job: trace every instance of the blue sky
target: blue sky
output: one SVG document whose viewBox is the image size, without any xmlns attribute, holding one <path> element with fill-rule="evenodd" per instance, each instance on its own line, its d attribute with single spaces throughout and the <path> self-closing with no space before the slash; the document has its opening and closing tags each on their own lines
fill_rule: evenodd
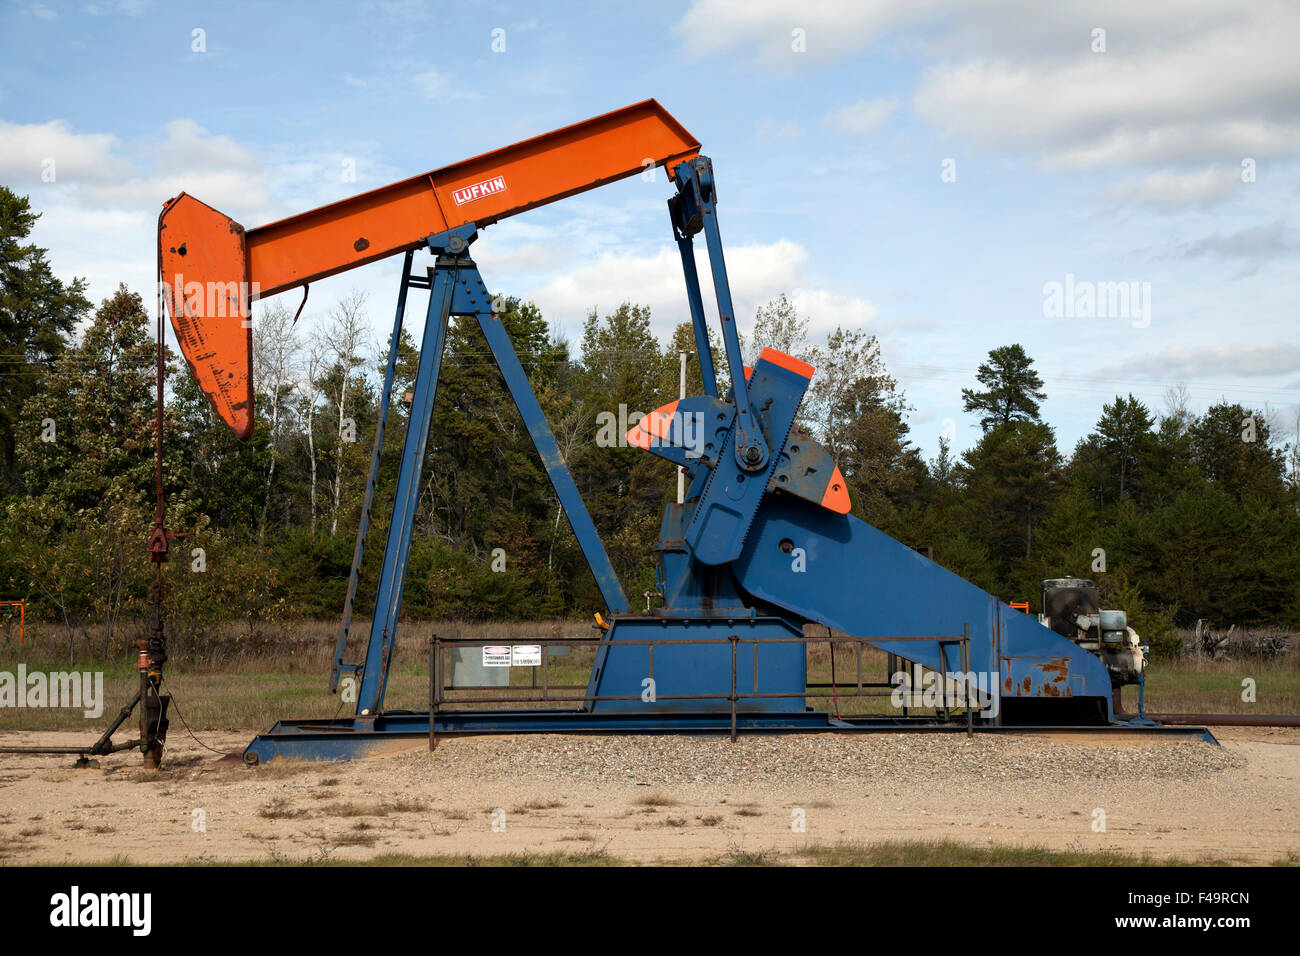
<svg viewBox="0 0 1300 956">
<path fill-rule="evenodd" d="M 840 324 L 874 332 L 912 407 L 913 438 L 929 457 L 946 427 L 960 450 L 979 437 L 975 416 L 961 413 L 960 391 L 991 347 L 1019 341 L 1036 361 L 1049 396 L 1043 410 L 1067 453 L 1116 393 L 1132 392 L 1160 411 L 1165 388 L 1184 382 L 1196 410 L 1222 397 L 1278 412 L 1278 427 L 1293 432 L 1300 393 L 1295 224 L 1300 205 L 1299 9 L 1294 3 L 1197 0 L 1044 4 L 1020 0 L 749 3 L 545 4 L 370 2 L 201 5 L 151 0 L 17 3 L 0 7 L 0 181 L 27 194 L 44 216 L 36 232 L 61 277 L 86 276 L 97 300 L 123 281 L 143 292 L 151 286 L 158 207 L 183 188 L 250 227 L 653 96 L 700 139 L 719 176 L 720 219 L 742 330 L 758 305 L 785 291 L 810 318 L 816 340 Z M 664 203 L 671 190 L 661 173 L 653 184 L 634 178 L 488 228 L 474 250 L 492 286 L 537 300 L 550 321 L 573 340 L 588 309 L 647 302 L 664 334 L 687 313 Z M 399 265 L 394 260 L 314 284 L 304 322 L 310 331 L 335 297 L 364 289 L 377 342 L 387 331 Z M 1129 282 L 1150 307 L 1107 316 L 1045 315 L 1045 286 Z M 492 52 L 493 30 L 504 30 L 505 52 Z M 54 159 L 54 182 L 42 180 L 46 160 Z"/>
</svg>

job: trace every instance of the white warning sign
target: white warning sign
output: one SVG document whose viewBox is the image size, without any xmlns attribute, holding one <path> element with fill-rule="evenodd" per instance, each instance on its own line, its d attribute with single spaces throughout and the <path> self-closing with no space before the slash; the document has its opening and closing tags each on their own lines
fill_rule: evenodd
<svg viewBox="0 0 1300 956">
<path fill-rule="evenodd" d="M 483 646 L 482 651 L 482 667 L 507 667 L 511 666 L 512 650 L 511 646 Z"/>
<path fill-rule="evenodd" d="M 540 645 L 514 645 L 512 649 L 512 659 L 511 663 L 515 666 L 541 666 L 542 650 Z"/>
</svg>

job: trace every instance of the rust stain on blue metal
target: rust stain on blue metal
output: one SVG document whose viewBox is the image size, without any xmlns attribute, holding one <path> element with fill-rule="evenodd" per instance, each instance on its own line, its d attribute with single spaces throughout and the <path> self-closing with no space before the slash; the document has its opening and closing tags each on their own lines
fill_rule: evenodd
<svg viewBox="0 0 1300 956">
<path fill-rule="evenodd" d="M 1042 679 L 1039 685 L 1039 696 L 1056 697 L 1064 697 L 1073 696 L 1069 683 L 1069 659 L 1065 657 L 1051 659 L 1038 665 L 1038 669 L 1042 675 Z"/>
</svg>

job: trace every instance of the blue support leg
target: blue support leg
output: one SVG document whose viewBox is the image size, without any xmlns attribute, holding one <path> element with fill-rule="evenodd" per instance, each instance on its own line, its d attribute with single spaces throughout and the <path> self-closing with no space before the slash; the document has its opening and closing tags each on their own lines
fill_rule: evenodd
<svg viewBox="0 0 1300 956">
<path fill-rule="evenodd" d="M 499 317 L 490 311 L 476 311 L 476 316 L 483 334 L 541 459 L 610 613 L 626 613 L 630 607 L 624 592 L 547 421 Z"/>
<path fill-rule="evenodd" d="M 349 668 L 344 662 L 353 609 L 378 474 L 398 355 L 407 297 L 411 278 L 410 274 L 413 252 L 409 251 L 405 254 L 394 323 L 390 340 L 390 347 L 373 446 L 371 465 L 354 550 L 341 626 L 337 642 L 328 690 L 333 694 L 337 689 L 341 671 Z"/>
<path fill-rule="evenodd" d="M 394 643 L 430 425 L 433 416 L 437 382 L 457 277 L 456 262 L 440 259 L 433 280 L 394 504 L 393 517 L 389 529 L 368 646 L 357 701 L 357 715 L 371 716 L 381 712 L 387 677 L 387 666 Z"/>
</svg>

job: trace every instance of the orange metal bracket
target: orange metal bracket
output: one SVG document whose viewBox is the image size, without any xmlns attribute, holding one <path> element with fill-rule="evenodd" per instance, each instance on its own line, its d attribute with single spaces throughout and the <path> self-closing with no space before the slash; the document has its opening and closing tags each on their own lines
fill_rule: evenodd
<svg viewBox="0 0 1300 956">
<path fill-rule="evenodd" d="M 660 165 L 669 169 L 698 155 L 700 143 L 652 99 L 418 176 L 251 230 L 185 193 L 167 202 L 159 218 L 160 282 L 178 341 L 194 375 L 222 419 L 242 438 L 251 436 L 253 424 L 250 302 L 422 245 L 425 237 L 472 222 L 480 227 Z"/>
</svg>

